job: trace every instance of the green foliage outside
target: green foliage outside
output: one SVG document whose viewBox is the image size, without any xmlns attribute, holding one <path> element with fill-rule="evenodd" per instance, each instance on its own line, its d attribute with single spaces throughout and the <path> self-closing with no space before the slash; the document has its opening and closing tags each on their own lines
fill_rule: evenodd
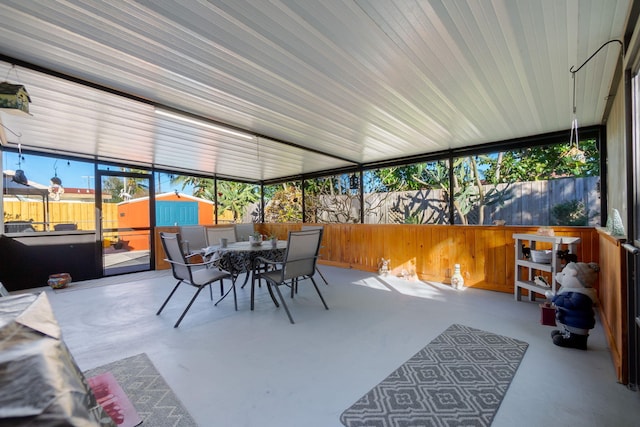
<svg viewBox="0 0 640 427">
<path fill-rule="evenodd" d="M 443 190 L 448 200 L 453 195 L 453 203 L 458 221 L 463 224 L 471 223 L 469 216 L 473 212 L 477 213 L 477 219 L 474 223 L 483 224 L 485 207 L 497 204 L 501 205 L 511 198 L 509 184 L 526 181 L 547 180 L 569 177 L 586 177 L 599 175 L 599 155 L 595 139 L 580 142 L 580 149 L 584 151 L 586 162 L 575 160 L 570 154 L 571 147 L 567 144 L 533 147 L 482 155 L 454 158 L 452 183 L 450 183 L 448 162 L 442 161 L 379 169 L 374 172 L 379 183 L 378 187 L 386 191 L 405 191 L 434 188 Z M 416 221 L 416 218 L 406 218 L 406 221 Z M 453 191 L 449 188 L 453 185 Z"/>
<path fill-rule="evenodd" d="M 487 167 L 484 173 L 487 180 L 492 183 L 500 183 L 526 181 L 547 180 L 565 177 L 580 177 L 599 176 L 600 172 L 599 165 L 599 154 L 595 139 L 580 142 L 580 149 L 584 151 L 586 160 L 584 163 L 576 160 L 569 155 L 570 149 L 569 144 L 560 144 L 547 146 L 533 147 L 504 152 L 499 157 L 483 158 L 483 165 Z"/>
<path fill-rule="evenodd" d="M 552 207 L 552 225 L 575 226 L 584 226 L 588 225 L 589 216 L 586 208 L 583 202 L 578 200 L 571 200 Z"/>
<path fill-rule="evenodd" d="M 111 199 L 108 199 L 108 203 L 118 203 L 123 201 L 149 196 L 149 189 L 147 184 L 146 186 L 147 179 L 113 176 L 109 176 L 103 181 L 102 186 L 103 192 L 111 195 Z M 135 172 L 146 172 L 133 169 L 126 171 Z"/>
<path fill-rule="evenodd" d="M 446 204 L 452 198 L 457 223 L 466 224 L 473 223 L 484 224 L 485 207 L 503 204 L 513 197 L 509 185 L 518 182 L 557 179 L 567 177 L 587 177 L 599 175 L 599 154 L 595 139 L 580 141 L 580 149 L 585 152 L 586 162 L 579 162 L 571 156 L 569 144 L 532 147 L 488 154 L 453 158 L 453 176 L 450 180 L 449 162 L 445 160 L 378 169 L 365 173 L 364 193 L 380 193 L 437 189 L 443 191 Z M 349 174 L 342 174 L 304 180 L 305 190 L 305 222 L 355 223 L 360 221 L 360 196 L 358 190 L 350 189 Z M 265 187 L 265 222 L 301 222 L 302 210 L 302 193 L 299 181 Z M 218 181 L 217 201 L 221 210 L 230 209 L 236 221 L 241 219 L 247 207 L 260 199 L 259 186 L 227 181 Z M 194 196 L 214 200 L 213 179 L 181 176 L 173 181 L 194 188 Z M 553 215 L 561 221 L 583 221 L 577 206 L 559 206 Z M 419 212 L 406 212 L 404 223 L 420 223 L 425 220 Z M 384 199 L 379 197 L 376 207 L 365 203 L 365 214 L 376 209 Z M 573 210 L 579 213 L 574 215 L 564 212 Z"/>
<path fill-rule="evenodd" d="M 266 204 L 264 210 L 265 222 L 275 223 L 282 222 L 302 222 L 302 192 L 299 183 L 286 183 L 275 186 L 269 186 L 269 192 L 265 186 L 265 199 L 270 198 Z"/>
<path fill-rule="evenodd" d="M 242 220 L 247 206 L 261 199 L 258 185 L 229 181 L 217 180 L 217 202 L 220 213 L 229 209 L 233 214 L 234 223 Z M 172 184 L 181 184 L 183 190 L 189 186 L 193 188 L 193 195 L 207 200 L 216 201 L 216 197 L 214 184 L 214 180 L 210 178 L 204 178 L 180 175 L 175 177 L 171 181 Z"/>
</svg>

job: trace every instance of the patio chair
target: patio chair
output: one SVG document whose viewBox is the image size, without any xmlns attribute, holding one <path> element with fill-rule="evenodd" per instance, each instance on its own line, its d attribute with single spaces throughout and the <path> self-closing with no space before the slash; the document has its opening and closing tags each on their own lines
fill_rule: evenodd
<svg viewBox="0 0 640 427">
<path fill-rule="evenodd" d="M 251 309 L 254 309 L 254 293 L 256 280 L 264 279 L 272 299 L 277 307 L 279 307 L 271 288 L 275 289 L 291 323 L 294 321 L 279 288 L 283 285 L 291 287 L 291 294 L 293 298 L 294 290 L 300 280 L 310 279 L 325 308 L 329 309 L 313 277 L 316 271 L 316 263 L 323 231 L 322 229 L 313 229 L 315 230 L 289 232 L 287 250 L 283 262 L 277 262 L 261 257 L 255 258 L 251 292 Z M 264 271 L 258 268 L 261 265 L 268 265 L 274 268 Z"/>
<path fill-rule="evenodd" d="M 178 281 L 173 289 L 156 314 L 159 315 L 180 285 L 184 283 L 197 288 L 196 292 L 178 320 L 175 324 L 174 328 L 178 326 L 203 288 L 209 286 L 211 300 L 213 300 L 213 294 L 211 286 L 213 282 L 219 281 L 222 289 L 224 279 L 232 277 L 228 272 L 210 266 L 213 261 L 200 263 L 188 263 L 188 256 L 185 256 L 182 250 L 182 243 L 180 233 L 168 233 L 162 232 L 160 234 L 163 247 L 167 256 L 167 260 L 171 265 L 173 275 Z M 233 290 L 235 310 L 237 311 L 237 299 L 235 286 L 235 282 L 231 280 L 231 287 L 220 298 L 214 305 L 216 306 L 221 301 Z"/>
<path fill-rule="evenodd" d="M 249 236 L 253 234 L 255 230 L 253 223 L 241 223 L 235 224 L 236 240 L 237 242 L 244 241 L 249 241 Z"/>
<path fill-rule="evenodd" d="M 232 243 L 237 241 L 236 238 L 235 228 L 231 226 L 226 226 L 224 227 L 210 227 L 206 228 L 207 242 L 207 246 L 211 246 L 220 244 L 220 239 L 226 238 L 228 243 Z"/>
<path fill-rule="evenodd" d="M 325 231 L 323 226 L 319 226 L 303 225 L 301 228 L 302 231 L 318 229 Z M 328 282 L 316 264 L 316 270 L 324 282 L 328 287 Z"/>
<path fill-rule="evenodd" d="M 182 241 L 182 250 L 187 255 L 192 255 L 199 252 L 208 246 L 207 241 L 207 232 L 205 227 L 200 225 L 192 225 L 190 226 L 180 226 L 179 231 Z"/>
</svg>

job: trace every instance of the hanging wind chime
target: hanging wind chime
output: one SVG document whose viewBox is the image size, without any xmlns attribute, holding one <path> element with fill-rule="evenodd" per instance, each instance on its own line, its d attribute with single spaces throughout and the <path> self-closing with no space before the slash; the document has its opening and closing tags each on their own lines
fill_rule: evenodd
<svg viewBox="0 0 640 427">
<path fill-rule="evenodd" d="M 21 168 L 21 165 L 23 158 L 21 150 L 21 143 L 19 143 L 18 146 L 19 153 L 18 160 L 18 168 L 14 173 L 12 180 L 13 181 L 20 184 L 24 185 L 28 185 L 28 180 L 24 172 Z"/>
<path fill-rule="evenodd" d="M 61 196 L 64 192 L 64 188 L 61 180 L 57 175 L 57 165 L 56 167 L 57 159 L 54 163 L 54 177 L 51 178 L 49 188 L 48 187 L 50 197 L 55 201 L 59 201 Z"/>
</svg>

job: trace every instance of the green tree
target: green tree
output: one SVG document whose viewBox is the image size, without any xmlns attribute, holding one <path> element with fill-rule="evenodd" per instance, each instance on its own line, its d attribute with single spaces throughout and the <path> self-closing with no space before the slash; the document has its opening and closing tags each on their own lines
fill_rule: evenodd
<svg viewBox="0 0 640 427">
<path fill-rule="evenodd" d="M 241 220 L 245 212 L 246 207 L 260 199 L 259 188 L 257 185 L 223 180 L 217 180 L 217 195 L 214 189 L 214 178 L 208 178 L 196 177 L 183 175 L 172 177 L 171 184 L 181 184 L 183 190 L 188 187 L 192 188 L 192 195 L 200 198 L 217 202 L 219 211 L 232 210 L 234 221 L 237 222 Z"/>
<path fill-rule="evenodd" d="M 579 226 L 584 226 L 588 225 L 589 216 L 586 207 L 582 201 L 578 200 L 569 200 L 552 207 L 552 225 Z"/>
<path fill-rule="evenodd" d="M 240 222 L 245 214 L 246 207 L 260 200 L 259 188 L 257 185 L 230 181 L 217 180 L 217 203 L 220 211 L 231 210 L 233 214 L 234 222 Z M 204 189 L 201 197 L 212 201 L 216 200 L 213 188 L 213 186 Z"/>
<path fill-rule="evenodd" d="M 595 138 L 580 142 L 579 148 L 585 153 L 585 162 L 578 160 L 571 155 L 571 147 L 568 143 L 526 148 L 503 152 L 498 156 L 484 156 L 482 163 L 485 179 L 490 182 L 495 183 L 547 180 L 565 177 L 583 177 L 596 176 L 600 175 L 599 162 L 599 154 Z"/>
<path fill-rule="evenodd" d="M 269 194 L 265 194 L 265 199 L 269 196 L 269 201 L 266 203 L 264 211 L 265 215 L 265 222 L 277 223 L 288 222 L 302 222 L 302 191 L 299 183 L 284 183 L 278 186 L 270 186 Z"/>
<path fill-rule="evenodd" d="M 111 195 L 109 202 L 112 203 L 116 203 L 141 197 L 145 197 L 149 194 L 147 185 L 143 184 L 146 180 L 135 178 L 126 178 L 115 176 L 110 176 L 105 179 L 102 184 L 103 192 Z"/>
<path fill-rule="evenodd" d="M 404 191 L 434 188 L 442 190 L 446 199 L 453 197 L 453 204 L 458 220 L 463 224 L 471 223 L 470 215 L 478 216 L 472 222 L 480 224 L 484 223 L 485 208 L 494 204 L 503 204 L 510 196 L 510 184 L 523 181 L 546 180 L 568 177 L 586 177 L 599 175 L 599 153 L 595 138 L 580 142 L 580 148 L 584 153 L 586 161 L 580 161 L 573 156 L 572 147 L 568 143 L 526 148 L 475 156 L 459 157 L 455 158 L 453 164 L 453 179 L 450 183 L 448 162 L 443 161 L 423 163 L 380 169 L 375 172 L 376 178 L 370 186 L 375 191 Z"/>
<path fill-rule="evenodd" d="M 171 184 L 174 185 L 178 184 L 181 185 L 181 189 L 184 190 L 189 187 L 192 188 L 192 195 L 196 197 L 205 198 L 204 195 L 208 189 L 210 194 L 214 186 L 214 179 L 210 178 L 206 178 L 190 176 L 186 175 L 178 175 L 171 178 Z"/>
</svg>

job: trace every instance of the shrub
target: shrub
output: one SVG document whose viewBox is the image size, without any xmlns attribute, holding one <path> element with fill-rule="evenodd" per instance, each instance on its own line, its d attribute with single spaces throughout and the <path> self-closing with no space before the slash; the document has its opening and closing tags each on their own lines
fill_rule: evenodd
<svg viewBox="0 0 640 427">
<path fill-rule="evenodd" d="M 559 204 L 552 207 L 552 225 L 577 226 L 584 226 L 588 225 L 588 212 L 583 202 L 578 200 L 571 200 Z"/>
</svg>

